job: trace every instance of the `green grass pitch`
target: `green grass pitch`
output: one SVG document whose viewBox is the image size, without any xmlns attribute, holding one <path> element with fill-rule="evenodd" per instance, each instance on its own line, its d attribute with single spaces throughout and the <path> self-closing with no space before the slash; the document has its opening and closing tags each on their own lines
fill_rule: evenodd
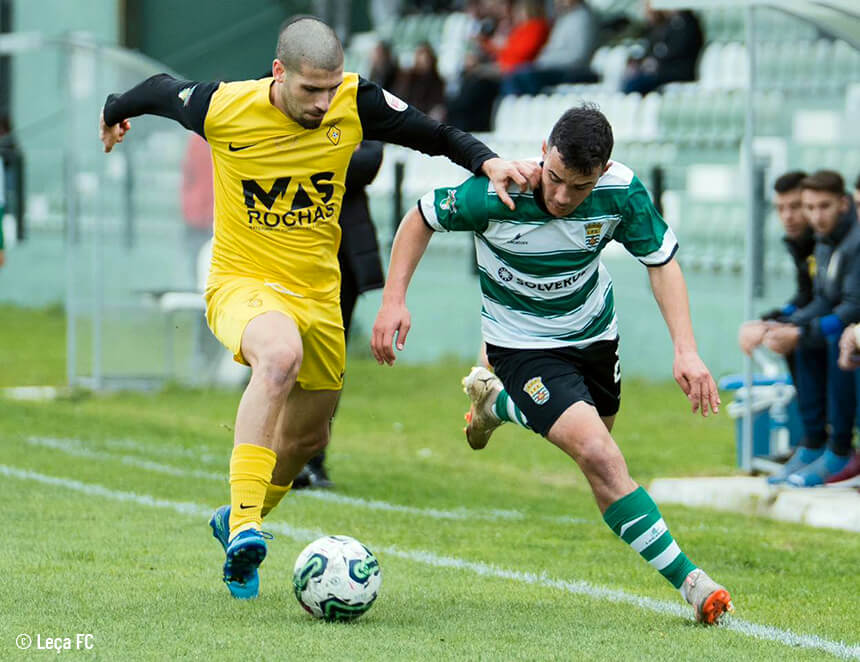
<svg viewBox="0 0 860 662">
<path fill-rule="evenodd" d="M 667 505 L 661 511 L 686 554 L 732 591 L 737 612 L 725 627 L 705 628 L 694 623 L 679 594 L 605 527 L 578 468 L 547 442 L 510 424 L 495 434 L 486 451 L 470 451 L 461 432 L 467 402 L 458 381 L 469 367 L 458 363 L 383 368 L 363 359 L 349 364 L 345 394 L 335 423 L 329 463 L 338 490 L 329 494 L 290 494 L 270 518 L 275 537 L 261 572 L 261 597 L 253 602 L 234 602 L 219 579 L 223 553 L 208 531 L 207 513 L 227 499 L 226 472 L 238 393 L 170 388 L 155 394 L 76 395 L 55 402 L 27 403 L 0 399 L 0 491 L 4 528 L 0 557 L 0 659 L 34 659 L 54 652 L 16 649 L 16 636 L 68 637 L 91 632 L 93 649 L 63 653 L 92 660 L 700 660 L 803 660 L 860 658 L 857 612 L 858 536 L 732 514 Z M 725 413 L 705 421 L 692 416 L 677 386 L 626 382 L 615 433 L 635 478 L 644 483 L 657 476 L 729 474 L 734 471 L 734 431 Z M 365 616 L 350 624 L 316 622 L 300 608 L 290 590 L 292 567 L 298 552 L 318 533 L 352 535 L 368 545 L 380 560 L 383 577 L 379 600 Z M 0 324 L 2 347 L 24 349 L 11 361 L 0 360 L 0 385 L 62 380 L 62 328 L 56 314 L 4 309 L 0 316 L 15 315 L 15 325 Z M 36 330 L 23 345 L 16 336 L 23 329 Z"/>
</svg>

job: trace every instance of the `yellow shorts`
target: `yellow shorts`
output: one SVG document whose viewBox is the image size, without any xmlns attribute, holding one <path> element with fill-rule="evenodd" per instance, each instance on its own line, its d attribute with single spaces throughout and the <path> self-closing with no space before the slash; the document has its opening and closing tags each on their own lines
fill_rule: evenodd
<svg viewBox="0 0 860 662">
<path fill-rule="evenodd" d="M 248 277 L 225 278 L 207 288 L 206 296 L 208 325 L 220 342 L 232 352 L 237 362 L 248 365 L 241 353 L 242 336 L 248 323 L 261 314 L 274 311 L 283 313 L 293 319 L 299 330 L 303 347 L 303 358 L 297 379 L 298 384 L 305 390 L 338 390 L 342 388 L 345 365 L 345 337 L 339 301 L 320 301 L 286 293 L 279 285 Z"/>
</svg>

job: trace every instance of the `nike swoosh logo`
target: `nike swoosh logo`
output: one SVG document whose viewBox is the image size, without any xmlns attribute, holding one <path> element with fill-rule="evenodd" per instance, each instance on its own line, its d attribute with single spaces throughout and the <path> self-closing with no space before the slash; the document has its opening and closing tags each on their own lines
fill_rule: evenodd
<svg viewBox="0 0 860 662">
<path fill-rule="evenodd" d="M 239 147 L 240 146 L 234 146 L 231 141 L 229 144 L 228 142 L 228 149 L 233 152 L 240 151 L 252 147 L 257 144 L 253 144 Z"/>
<path fill-rule="evenodd" d="M 241 503 L 240 504 L 240 509 L 245 509 L 252 508 L 256 507 L 253 505 L 247 505 L 247 506 Z"/>
</svg>

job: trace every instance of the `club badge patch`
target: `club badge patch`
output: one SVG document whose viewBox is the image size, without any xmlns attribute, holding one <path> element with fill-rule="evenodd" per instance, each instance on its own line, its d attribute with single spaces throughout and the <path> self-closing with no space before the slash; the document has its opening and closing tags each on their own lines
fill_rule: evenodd
<svg viewBox="0 0 860 662">
<path fill-rule="evenodd" d="M 542 382 L 541 376 L 530 378 L 524 385 L 523 390 L 533 399 L 536 404 L 541 405 L 545 404 L 550 398 L 550 392 Z"/>
<path fill-rule="evenodd" d="M 602 233 L 603 223 L 594 222 L 585 224 L 585 243 L 588 248 L 594 248 L 600 241 Z"/>
<path fill-rule="evenodd" d="M 341 136 L 341 132 L 337 125 L 332 125 L 328 130 L 326 134 L 328 138 L 332 144 L 336 145 L 340 142 Z"/>
</svg>

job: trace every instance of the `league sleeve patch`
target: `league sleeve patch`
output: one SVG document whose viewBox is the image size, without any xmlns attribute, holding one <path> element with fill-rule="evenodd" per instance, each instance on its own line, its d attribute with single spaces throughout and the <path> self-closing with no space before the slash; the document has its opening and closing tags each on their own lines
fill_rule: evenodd
<svg viewBox="0 0 860 662">
<path fill-rule="evenodd" d="M 382 89 L 383 95 L 388 106 L 394 110 L 398 112 L 402 112 L 407 109 L 408 105 L 407 103 L 391 93 L 384 89 Z"/>
<path fill-rule="evenodd" d="M 183 106 L 187 107 L 189 103 L 191 95 L 192 95 L 197 85 L 192 85 L 194 86 L 187 87 L 181 90 L 178 94 L 178 96 L 183 103 Z"/>
</svg>

